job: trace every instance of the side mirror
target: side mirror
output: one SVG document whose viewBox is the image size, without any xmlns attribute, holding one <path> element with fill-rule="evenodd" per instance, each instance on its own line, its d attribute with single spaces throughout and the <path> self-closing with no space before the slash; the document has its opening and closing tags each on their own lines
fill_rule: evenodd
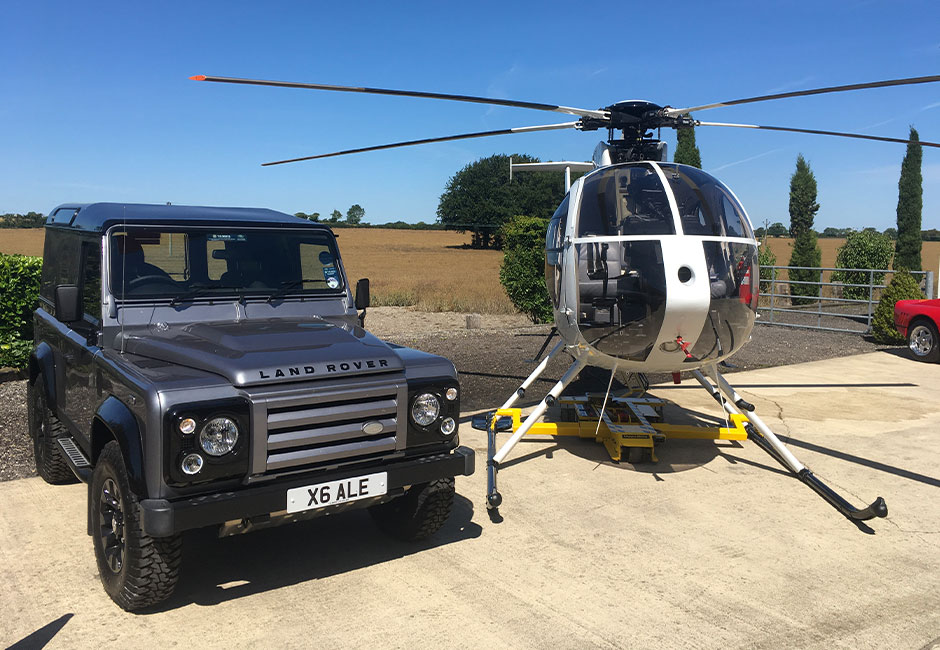
<svg viewBox="0 0 940 650">
<path fill-rule="evenodd" d="M 73 284 L 63 284 L 55 286 L 54 301 L 55 316 L 59 321 L 67 324 L 75 322 L 81 319 L 82 313 L 81 293 L 78 286 Z"/>
<path fill-rule="evenodd" d="M 368 278 L 365 278 L 358 280 L 355 293 L 355 308 L 358 310 L 364 310 L 370 306 L 370 282 Z"/>
</svg>

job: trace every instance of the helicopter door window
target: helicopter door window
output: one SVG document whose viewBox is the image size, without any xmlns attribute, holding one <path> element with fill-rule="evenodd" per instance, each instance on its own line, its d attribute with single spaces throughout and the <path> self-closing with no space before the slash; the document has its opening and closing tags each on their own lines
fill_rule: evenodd
<svg viewBox="0 0 940 650">
<path fill-rule="evenodd" d="M 558 307 L 560 298 L 563 244 L 565 234 L 570 195 L 566 195 L 564 199 L 550 220 L 546 234 L 546 252 L 545 281 L 554 307 Z"/>
</svg>

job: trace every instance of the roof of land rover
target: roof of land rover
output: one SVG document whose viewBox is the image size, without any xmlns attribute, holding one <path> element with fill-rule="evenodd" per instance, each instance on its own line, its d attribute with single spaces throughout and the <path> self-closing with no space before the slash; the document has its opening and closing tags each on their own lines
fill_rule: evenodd
<svg viewBox="0 0 940 650">
<path fill-rule="evenodd" d="M 187 226 L 228 224 L 238 226 L 257 225 L 261 226 L 328 227 L 313 222 L 269 209 L 228 207 L 210 207 L 170 205 L 108 203 L 64 204 L 53 210 L 46 222 L 47 226 L 102 232 L 117 224 L 139 225 L 144 224 L 179 225 Z"/>
</svg>

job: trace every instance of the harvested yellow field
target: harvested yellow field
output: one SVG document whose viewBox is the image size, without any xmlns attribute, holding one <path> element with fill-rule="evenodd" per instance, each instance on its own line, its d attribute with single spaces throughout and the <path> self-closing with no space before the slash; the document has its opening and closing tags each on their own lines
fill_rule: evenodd
<svg viewBox="0 0 940 650">
<path fill-rule="evenodd" d="M 42 256 L 43 252 L 44 232 L 44 228 L 31 228 L 27 229 L 0 229 L 0 253 L 9 254 L 18 254 L 32 256 Z"/>
<path fill-rule="evenodd" d="M 377 305 L 415 305 L 423 311 L 459 311 L 485 313 L 515 313 L 514 309 L 499 281 L 499 269 L 503 256 L 501 251 L 464 249 L 471 236 L 454 232 L 381 229 L 337 229 L 341 254 L 351 283 L 362 276 L 370 279 L 373 302 Z"/>
<path fill-rule="evenodd" d="M 817 240 L 821 251 L 821 267 L 834 267 L 838 249 L 844 244 L 845 240 L 840 238 L 821 238 Z M 788 264 L 792 252 L 793 238 L 781 238 L 767 237 L 766 243 L 777 258 L 777 265 L 784 266 Z M 921 256 L 924 270 L 933 270 L 936 279 L 940 268 L 940 242 L 932 241 L 923 243 Z M 828 278 L 829 273 L 824 274 L 824 280 Z"/>
</svg>

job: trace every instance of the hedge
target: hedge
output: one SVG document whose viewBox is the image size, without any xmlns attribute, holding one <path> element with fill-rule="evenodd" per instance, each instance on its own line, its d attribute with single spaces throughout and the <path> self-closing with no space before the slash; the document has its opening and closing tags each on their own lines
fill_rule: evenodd
<svg viewBox="0 0 940 650">
<path fill-rule="evenodd" d="M 42 258 L 17 255 L 0 254 L 0 367 L 11 367 L 22 368 L 26 366 L 33 339 L 33 329 L 32 312 L 35 308 L 38 299 Z"/>
<path fill-rule="evenodd" d="M 535 217 L 513 216 L 502 228 L 504 259 L 500 269 L 500 280 L 508 296 L 518 310 L 526 315 L 535 323 L 551 322 L 553 318 L 552 306 L 545 284 L 544 267 L 545 255 L 544 251 L 546 230 L 550 219 Z"/>
</svg>

